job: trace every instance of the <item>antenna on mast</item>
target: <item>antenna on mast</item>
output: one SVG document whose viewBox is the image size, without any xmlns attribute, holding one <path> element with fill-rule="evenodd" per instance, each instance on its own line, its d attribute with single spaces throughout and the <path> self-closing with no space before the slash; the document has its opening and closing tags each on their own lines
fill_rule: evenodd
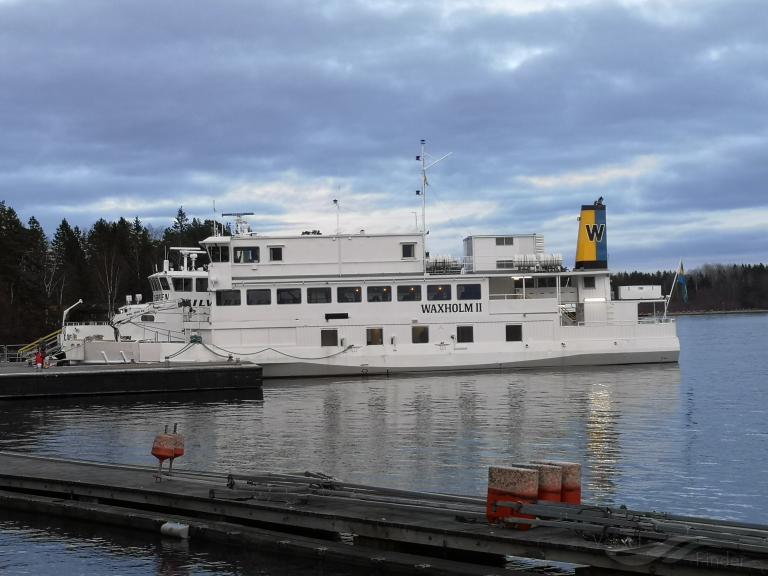
<svg viewBox="0 0 768 576">
<path fill-rule="evenodd" d="M 421 195 L 422 199 L 422 257 L 424 273 L 426 273 L 426 236 L 428 232 L 426 220 L 426 208 L 427 188 L 429 185 L 427 175 L 427 170 L 434 166 L 452 154 L 452 151 L 435 160 L 432 160 L 433 157 L 426 152 L 426 139 L 420 139 L 421 149 L 421 154 L 416 156 L 416 160 L 421 162 L 422 188 L 416 191 L 416 195 Z M 427 159 L 429 157 L 429 164 Z"/>
</svg>

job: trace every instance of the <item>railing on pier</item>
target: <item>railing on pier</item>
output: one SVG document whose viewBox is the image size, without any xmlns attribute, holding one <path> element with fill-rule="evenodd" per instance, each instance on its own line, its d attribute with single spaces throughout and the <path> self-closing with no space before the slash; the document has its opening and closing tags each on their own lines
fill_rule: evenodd
<svg viewBox="0 0 768 576">
<path fill-rule="evenodd" d="M 19 361 L 19 350 L 26 345 L 20 344 L 11 344 L 9 345 L 0 345 L 0 363 L 14 362 Z"/>
</svg>

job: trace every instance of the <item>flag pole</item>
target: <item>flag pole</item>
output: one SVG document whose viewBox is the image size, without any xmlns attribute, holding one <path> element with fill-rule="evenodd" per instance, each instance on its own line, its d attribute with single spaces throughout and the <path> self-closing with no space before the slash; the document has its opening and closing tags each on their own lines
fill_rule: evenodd
<svg viewBox="0 0 768 576">
<path fill-rule="evenodd" d="M 677 280 L 682 263 L 682 258 L 677 268 L 674 276 L 672 286 L 670 292 L 667 297 L 665 302 L 664 313 L 664 321 L 667 317 L 667 311 L 669 302 L 674 292 L 674 289 L 677 283 Z"/>
</svg>

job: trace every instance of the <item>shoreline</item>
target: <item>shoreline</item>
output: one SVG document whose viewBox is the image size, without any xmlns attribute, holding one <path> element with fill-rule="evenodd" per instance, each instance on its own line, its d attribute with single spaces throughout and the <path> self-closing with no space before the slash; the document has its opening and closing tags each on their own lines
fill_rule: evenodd
<svg viewBox="0 0 768 576">
<path fill-rule="evenodd" d="M 768 313 L 768 309 L 744 309 L 742 310 L 713 310 L 691 311 L 685 311 L 667 312 L 667 316 L 685 316 L 708 315 L 717 315 L 740 314 L 764 314 Z"/>
</svg>

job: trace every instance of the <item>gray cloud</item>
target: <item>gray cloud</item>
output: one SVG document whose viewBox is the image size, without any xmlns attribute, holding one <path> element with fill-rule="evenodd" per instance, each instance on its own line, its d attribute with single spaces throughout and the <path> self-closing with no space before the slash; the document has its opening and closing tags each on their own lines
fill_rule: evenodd
<svg viewBox="0 0 768 576">
<path fill-rule="evenodd" d="M 207 201 L 245 185 L 276 186 L 288 176 L 308 185 L 331 179 L 345 192 L 345 205 L 354 205 L 356 194 L 380 193 L 370 208 L 415 204 L 417 142 L 425 136 L 436 150 L 455 152 L 432 176 L 432 197 L 439 203 L 472 198 L 495 202 L 498 208 L 490 217 L 456 215 L 451 227 L 481 232 L 540 231 L 602 194 L 626 230 L 611 247 L 617 266 L 663 266 L 668 250 L 708 262 L 711 257 L 768 259 L 768 250 L 752 226 L 741 233 L 730 229 L 712 244 L 678 238 L 647 251 L 622 239 L 645 233 L 630 215 L 657 213 L 689 225 L 692 210 L 766 209 L 768 50 L 762 1 L 594 2 L 528 12 L 489 12 L 480 5 L 447 13 L 443 1 L 405 7 L 383 3 L 270 1 L 225 3 L 49 1 L 0 2 L 0 196 L 25 216 L 36 215 L 51 232 L 62 216 L 86 226 L 98 217 L 172 218 L 179 204 L 191 205 L 193 215 L 208 216 Z M 251 205 L 226 207 L 291 217 L 286 205 L 263 198 Z M 435 231 L 440 252 L 460 249 Z M 700 214 L 701 234 L 709 233 Z"/>
</svg>

